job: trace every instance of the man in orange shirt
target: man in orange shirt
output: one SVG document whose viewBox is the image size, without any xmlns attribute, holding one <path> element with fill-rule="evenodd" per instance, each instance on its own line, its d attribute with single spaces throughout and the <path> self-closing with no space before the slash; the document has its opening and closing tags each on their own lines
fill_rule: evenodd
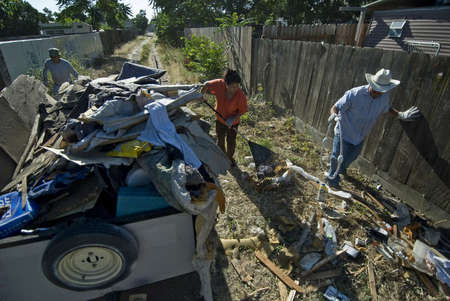
<svg viewBox="0 0 450 301">
<path fill-rule="evenodd" d="M 224 153 L 226 153 L 234 167 L 236 164 L 233 158 L 236 144 L 236 137 L 241 115 L 245 114 L 248 110 L 246 97 L 240 86 L 242 80 L 236 71 L 228 69 L 225 74 L 223 79 L 217 79 L 206 82 L 202 90 L 202 93 L 209 93 L 216 96 L 216 103 L 215 110 L 221 114 L 216 114 L 216 127 L 217 143 Z M 225 137 L 227 142 L 227 147 L 225 150 Z"/>
</svg>

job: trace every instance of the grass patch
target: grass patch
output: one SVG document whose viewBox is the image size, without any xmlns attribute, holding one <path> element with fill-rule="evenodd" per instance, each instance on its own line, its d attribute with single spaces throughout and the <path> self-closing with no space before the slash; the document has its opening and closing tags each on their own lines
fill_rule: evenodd
<svg viewBox="0 0 450 301">
<path fill-rule="evenodd" d="M 147 62 L 148 61 L 151 50 L 151 48 L 152 42 L 149 42 L 143 45 L 140 59 L 139 63 L 145 65 Z"/>
<path fill-rule="evenodd" d="M 90 67 L 86 61 L 75 55 L 71 54 L 65 54 L 64 51 L 61 51 L 61 58 L 62 58 L 70 62 L 76 71 L 81 75 L 86 75 L 94 79 L 95 74 L 94 70 Z M 32 76 L 41 81 L 43 81 L 43 65 L 35 67 L 29 69 L 26 73 L 27 75 Z M 53 80 L 50 72 L 48 72 L 47 77 L 49 85 L 48 94 L 52 95 Z"/>
<path fill-rule="evenodd" d="M 200 74 L 189 70 L 184 66 L 184 55 L 181 48 L 176 48 L 165 44 L 159 43 L 156 48 L 159 56 L 163 65 L 162 68 L 168 71 L 169 79 L 174 83 L 199 83 Z"/>
</svg>

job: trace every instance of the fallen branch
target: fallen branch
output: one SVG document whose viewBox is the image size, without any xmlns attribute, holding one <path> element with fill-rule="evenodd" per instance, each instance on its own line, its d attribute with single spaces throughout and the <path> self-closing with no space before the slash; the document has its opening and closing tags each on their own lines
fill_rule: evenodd
<svg viewBox="0 0 450 301">
<path fill-rule="evenodd" d="M 248 294 L 246 298 L 251 298 L 256 295 L 262 292 L 263 291 L 265 291 L 271 288 L 269 287 L 265 287 L 257 289 L 256 290 L 249 294 Z"/>
</svg>

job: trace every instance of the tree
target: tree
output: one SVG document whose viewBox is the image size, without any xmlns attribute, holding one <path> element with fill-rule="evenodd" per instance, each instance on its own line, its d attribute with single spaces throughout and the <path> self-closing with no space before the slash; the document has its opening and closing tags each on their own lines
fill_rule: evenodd
<svg viewBox="0 0 450 301">
<path fill-rule="evenodd" d="M 132 21 L 134 25 L 139 31 L 140 33 L 144 33 L 148 25 L 148 20 L 146 17 L 146 11 L 144 10 L 140 10 L 138 14 L 136 16 Z"/>
<path fill-rule="evenodd" d="M 54 21 L 54 19 L 53 12 L 47 8 L 44 8 L 43 11 L 44 11 L 47 22 L 45 23 L 51 22 L 49 21 Z"/>
<path fill-rule="evenodd" d="M 22 0 L 0 0 L 0 37 L 18 36 L 25 35 L 38 35 L 40 30 L 39 23 L 42 14 L 41 14 L 28 3 Z"/>
<path fill-rule="evenodd" d="M 127 5 L 120 2 L 122 0 L 58 0 L 57 4 L 62 10 L 58 15 L 57 22 L 63 22 L 78 20 L 91 24 L 95 30 L 98 30 L 104 21 L 107 25 L 112 28 L 116 28 L 123 27 L 124 23 L 131 14 L 131 8 Z"/>
</svg>

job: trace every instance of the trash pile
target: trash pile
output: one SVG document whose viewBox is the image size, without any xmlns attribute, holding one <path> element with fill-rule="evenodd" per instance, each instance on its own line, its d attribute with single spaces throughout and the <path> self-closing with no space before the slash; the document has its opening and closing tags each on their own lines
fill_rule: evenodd
<svg viewBox="0 0 450 301">
<path fill-rule="evenodd" d="M 236 239 L 221 239 L 222 246 L 227 256 L 231 256 L 231 263 L 242 281 L 261 295 L 264 284 L 255 285 L 250 269 L 257 271 L 257 267 L 242 268 L 243 264 L 252 262 L 247 251 L 243 252 L 241 247 L 254 249 L 254 257 L 276 276 L 284 285 L 280 285 L 280 296 L 284 295 L 282 287 L 292 289 L 288 296 L 280 300 L 294 300 L 295 293 L 305 294 L 317 291 L 324 286 L 323 297 L 328 300 L 351 300 L 350 296 L 338 290 L 333 279 L 349 277 L 354 281 L 362 272 L 367 272 L 368 278 L 366 282 L 373 300 L 377 300 L 381 284 L 376 282 L 376 271 L 384 270 L 395 271 L 410 271 L 403 274 L 408 278 L 412 271 L 423 284 L 431 296 L 438 297 L 440 291 L 449 298 L 450 274 L 450 241 L 447 230 L 439 228 L 423 218 L 406 205 L 395 198 L 391 197 L 379 186 L 377 191 L 358 193 L 351 191 L 337 191 L 330 188 L 318 178 L 287 160 L 285 164 L 273 167 L 269 165 L 258 168 L 253 161 L 248 164 L 248 169 L 255 169 L 255 172 L 245 173 L 241 180 L 253 184 L 255 176 L 260 179 L 255 187 L 259 193 L 258 187 L 266 178 L 268 185 L 261 190 L 285 189 L 280 185 L 295 185 L 294 175 L 298 175 L 305 184 L 312 186 L 317 193 L 305 213 L 300 235 L 292 238 L 292 233 L 296 231 L 298 224 L 277 212 L 271 218 L 272 227 L 263 229 L 255 226 L 249 232 L 258 236 Z M 251 162 L 250 156 L 243 159 Z M 284 239 L 279 233 L 286 233 Z M 281 174 L 273 170 L 282 170 Z"/>
<path fill-rule="evenodd" d="M 10 183 L 3 188 L 0 198 L 0 238 L 57 225 L 68 224 L 75 219 L 82 217 L 111 218 L 124 216 L 146 210 L 160 209 L 168 206 L 196 216 L 196 254 L 193 260 L 194 266 L 199 272 L 202 283 L 202 293 L 208 301 L 212 298 L 209 277 L 209 266 L 214 256 L 208 248 L 210 232 L 214 226 L 217 208 L 224 212 L 225 198 L 216 177 L 230 169 L 230 162 L 208 134 L 210 125 L 202 120 L 184 105 L 203 96 L 196 85 L 160 85 L 158 79 L 166 72 L 130 63 L 125 63 L 120 74 L 98 79 L 80 78 L 72 84 L 66 83 L 59 89 L 58 102 L 40 104 L 37 109 L 30 136 Z M 147 187 L 156 201 L 143 204 L 134 209 L 132 204 L 124 204 L 128 190 L 134 187 Z"/>
</svg>

